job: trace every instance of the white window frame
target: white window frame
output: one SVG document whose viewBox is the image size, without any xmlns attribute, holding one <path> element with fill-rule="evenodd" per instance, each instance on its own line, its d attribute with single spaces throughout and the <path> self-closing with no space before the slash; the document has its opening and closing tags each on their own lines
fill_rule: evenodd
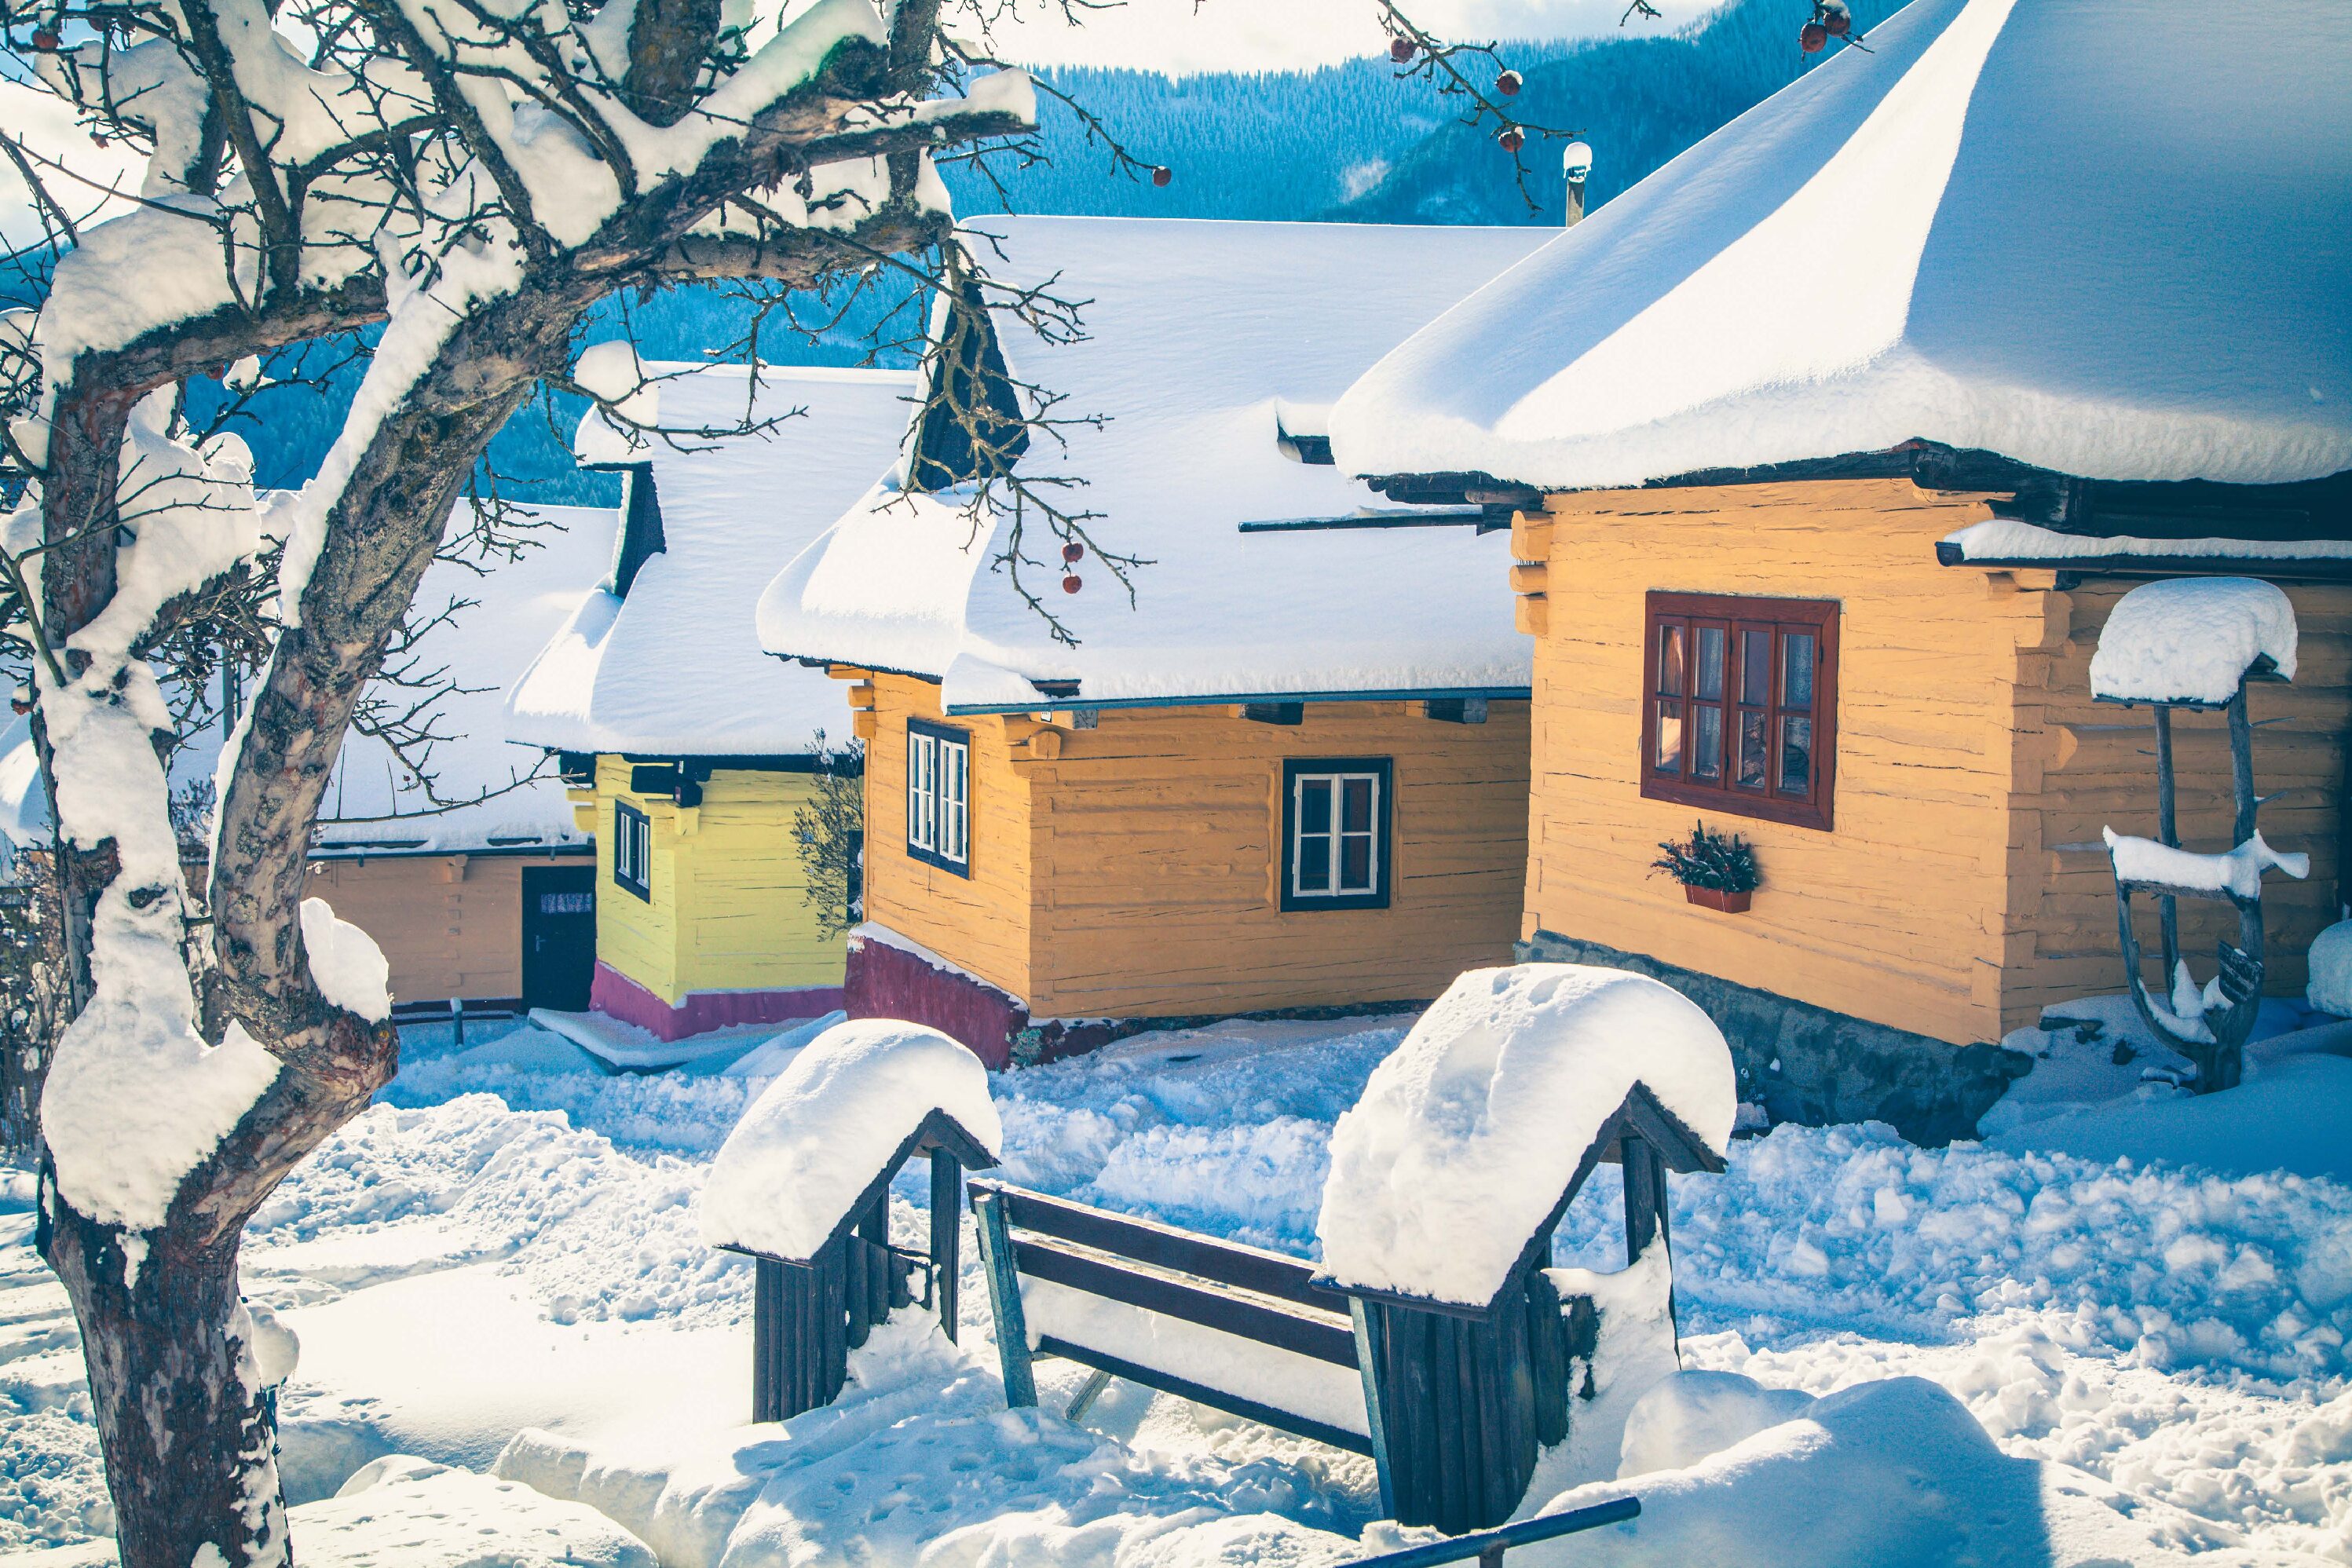
<svg viewBox="0 0 2352 1568">
<path fill-rule="evenodd" d="M 968 733 L 919 720 L 909 720 L 907 734 L 907 852 L 911 859 L 966 876 L 970 875 L 970 738 Z"/>
<path fill-rule="evenodd" d="M 614 815 L 613 878 L 615 884 L 646 901 L 651 902 L 650 822 L 646 813 L 626 802 L 615 800 Z"/>
<path fill-rule="evenodd" d="M 1286 770 L 1288 789 L 1285 812 L 1284 908 L 1385 908 L 1389 901 L 1389 822 L 1393 767 L 1384 759 L 1338 759 L 1327 765 L 1318 760 L 1294 760 Z M 1370 790 L 1370 827 L 1353 832 L 1343 828 L 1342 801 L 1348 783 L 1367 783 Z M 1310 786 L 1328 787 L 1331 802 L 1327 831 L 1309 832 L 1304 803 Z M 1303 879 L 1307 856 L 1302 852 L 1309 840 L 1322 840 L 1329 845 L 1322 884 L 1311 886 Z M 1366 843 L 1366 878 L 1360 883 L 1343 882 L 1344 845 L 1353 838 Z"/>
</svg>

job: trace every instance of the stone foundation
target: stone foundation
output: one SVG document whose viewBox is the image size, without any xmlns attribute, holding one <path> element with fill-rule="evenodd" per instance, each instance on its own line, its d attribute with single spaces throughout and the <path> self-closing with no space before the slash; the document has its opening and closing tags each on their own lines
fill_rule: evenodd
<svg viewBox="0 0 2352 1568">
<path fill-rule="evenodd" d="M 1772 1121 L 1821 1124 L 1874 1120 L 1890 1124 L 1906 1139 L 1932 1145 L 1975 1135 L 1978 1120 L 2013 1082 L 2032 1070 L 2032 1057 L 1992 1043 L 1950 1044 L 1581 939 L 1541 930 L 1516 946 L 1520 961 L 1575 963 L 1631 970 L 1671 984 L 1709 1013 L 1731 1045 L 1742 1101 L 1761 1104 Z"/>
</svg>

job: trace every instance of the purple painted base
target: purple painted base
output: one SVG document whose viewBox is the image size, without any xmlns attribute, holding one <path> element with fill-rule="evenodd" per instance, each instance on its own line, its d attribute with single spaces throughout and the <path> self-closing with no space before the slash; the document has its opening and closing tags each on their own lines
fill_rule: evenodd
<svg viewBox="0 0 2352 1568">
<path fill-rule="evenodd" d="M 938 967 L 915 954 L 870 939 L 852 940 L 847 952 L 844 1005 L 850 1017 L 898 1019 L 936 1029 L 966 1045 L 991 1069 L 1002 1070 L 1011 1063 L 1011 1041 L 1028 1023 L 1028 1010 L 1019 999 L 966 973 Z"/>
<path fill-rule="evenodd" d="M 668 1042 L 731 1026 L 769 1023 L 816 1017 L 845 1007 L 844 988 L 808 988 L 773 990 L 692 992 L 676 1006 L 599 960 L 592 982 L 591 1009 L 642 1029 Z"/>
</svg>

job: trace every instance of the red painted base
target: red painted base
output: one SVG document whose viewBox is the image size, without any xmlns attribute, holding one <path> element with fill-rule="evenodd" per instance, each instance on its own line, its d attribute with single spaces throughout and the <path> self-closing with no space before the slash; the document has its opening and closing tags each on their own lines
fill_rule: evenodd
<svg viewBox="0 0 2352 1568">
<path fill-rule="evenodd" d="M 912 953 L 872 939 L 852 939 L 847 953 L 844 1005 L 850 1017 L 898 1019 L 936 1029 L 966 1045 L 992 1070 L 1010 1066 L 1012 1040 L 1030 1023 L 1027 1009 L 1019 999 L 963 972 L 939 967 Z"/>
<path fill-rule="evenodd" d="M 820 1016 L 845 1007 L 844 988 L 808 988 L 773 990 L 693 992 L 674 1007 L 643 986 L 599 960 L 592 982 L 591 1009 L 641 1028 L 667 1041 L 738 1025 L 771 1023 Z"/>
</svg>

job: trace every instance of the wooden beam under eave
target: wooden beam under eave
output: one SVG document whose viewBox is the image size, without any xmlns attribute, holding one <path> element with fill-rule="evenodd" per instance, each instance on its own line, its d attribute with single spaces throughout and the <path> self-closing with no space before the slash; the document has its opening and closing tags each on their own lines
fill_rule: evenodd
<svg viewBox="0 0 2352 1568">
<path fill-rule="evenodd" d="M 824 668 L 828 676 L 836 680 L 871 682 L 875 673 L 870 669 L 845 664 L 827 664 Z"/>
<path fill-rule="evenodd" d="M 1539 637 L 1547 635 L 1549 631 L 1548 597 L 1543 595 L 1522 595 L 1517 599 L 1515 608 L 1515 627 L 1520 633 Z"/>
</svg>

